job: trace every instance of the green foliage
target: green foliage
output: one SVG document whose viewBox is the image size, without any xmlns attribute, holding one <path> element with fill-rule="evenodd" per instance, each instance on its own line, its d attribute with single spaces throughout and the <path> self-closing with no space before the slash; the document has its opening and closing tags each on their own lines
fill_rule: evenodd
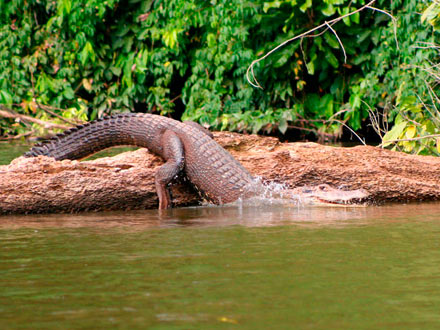
<svg viewBox="0 0 440 330">
<path fill-rule="evenodd" d="M 383 146 L 393 146 L 393 150 L 400 149 L 406 152 L 410 152 L 424 155 L 431 154 L 438 155 L 440 152 L 440 138 L 433 139 L 431 138 L 422 139 L 421 137 L 435 135 L 439 133 L 440 116 L 434 114 L 429 111 L 425 111 L 421 104 L 412 96 L 401 99 L 398 103 L 399 111 L 395 118 L 393 128 L 383 136 Z M 398 143 L 392 142 L 398 140 Z"/>
<path fill-rule="evenodd" d="M 176 110 L 176 100 L 181 100 L 185 108 L 182 119 L 191 119 L 216 129 L 258 132 L 279 130 L 283 134 L 289 127 L 301 127 L 319 134 L 340 135 L 341 128 L 333 119 L 345 121 L 356 130 L 368 116 L 366 103 L 373 107 L 381 107 L 390 113 L 391 119 L 397 118 L 396 93 L 404 81 L 408 89 L 400 90 L 401 98 L 427 93 L 416 78 L 424 79 L 416 67 L 431 59 L 432 55 L 412 47 L 416 42 L 431 40 L 430 32 L 417 14 L 424 8 L 418 0 L 380 1 L 375 5 L 386 10 L 391 10 L 398 19 L 397 36 L 400 49 L 396 48 L 393 25 L 388 16 L 368 9 L 346 18 L 333 27 L 344 47 L 348 60 L 345 64 L 341 44 L 331 31 L 290 43 L 256 65 L 255 74 L 264 90 L 252 88 L 244 77 L 249 64 L 285 40 L 341 15 L 349 13 L 365 4 L 366 0 L 280 0 L 276 1 L 218 0 L 207 1 L 73 0 L 13 0 L 0 3 L 0 101 L 17 112 L 49 120 L 49 116 L 38 105 L 51 106 L 57 114 L 73 119 L 94 119 L 102 114 L 138 110 L 170 115 Z M 4 133 L 20 133 L 30 128 L 8 122 L 0 123 Z M 435 15 L 425 14 L 424 20 L 435 23 Z"/>
<path fill-rule="evenodd" d="M 437 1 L 433 1 L 423 13 L 421 19 L 422 23 L 423 22 L 427 21 L 429 24 L 433 26 L 436 31 L 440 31 L 440 5 Z"/>
<path fill-rule="evenodd" d="M 440 7 L 436 2 L 427 7 L 422 3 L 410 3 L 400 13 L 397 32 L 400 50 L 390 47 L 386 47 L 392 40 L 391 32 L 380 34 L 384 40 L 373 50 L 372 54 L 375 59 L 374 65 L 376 70 L 361 80 L 361 97 L 367 102 L 374 105 L 381 95 L 382 99 L 379 104 L 394 123 L 394 127 L 383 136 L 383 145 L 394 146 L 392 149 L 421 154 L 440 154 L 440 140 L 437 136 L 440 132 L 439 94 L 438 79 L 440 71 L 436 65 L 439 61 L 436 43 L 438 39 L 438 35 L 432 31 L 427 22 L 436 29 L 440 15 Z M 420 20 L 414 20 L 413 15 L 418 12 L 423 12 Z"/>
</svg>

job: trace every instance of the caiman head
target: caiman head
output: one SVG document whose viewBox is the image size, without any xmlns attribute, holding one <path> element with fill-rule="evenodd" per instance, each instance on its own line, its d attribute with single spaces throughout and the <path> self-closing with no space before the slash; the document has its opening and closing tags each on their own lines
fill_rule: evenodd
<svg viewBox="0 0 440 330">
<path fill-rule="evenodd" d="M 317 186 L 305 186 L 292 189 L 292 193 L 297 196 L 301 203 L 314 205 L 331 206 L 355 206 L 365 202 L 369 194 L 365 191 L 361 189 L 355 190 L 342 190 L 333 188 L 325 183 Z"/>
</svg>

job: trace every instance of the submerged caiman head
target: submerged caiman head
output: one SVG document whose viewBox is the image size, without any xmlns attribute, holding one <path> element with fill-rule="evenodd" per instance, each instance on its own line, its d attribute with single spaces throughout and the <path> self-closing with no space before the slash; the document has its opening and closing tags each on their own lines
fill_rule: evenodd
<svg viewBox="0 0 440 330">
<path fill-rule="evenodd" d="M 292 190 L 292 193 L 296 195 L 302 203 L 306 204 L 328 206 L 352 206 L 359 205 L 365 202 L 369 194 L 365 191 L 361 189 L 355 190 L 342 190 L 333 188 L 326 184 L 322 184 L 317 186 L 309 186 L 299 187 Z"/>
</svg>

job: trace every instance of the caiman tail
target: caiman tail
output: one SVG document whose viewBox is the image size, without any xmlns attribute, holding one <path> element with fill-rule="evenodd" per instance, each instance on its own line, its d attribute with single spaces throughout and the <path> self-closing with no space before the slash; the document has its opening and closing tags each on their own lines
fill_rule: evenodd
<svg viewBox="0 0 440 330">
<path fill-rule="evenodd" d="M 210 200 L 218 204 L 231 202 L 243 196 L 248 192 L 253 181 L 252 175 L 211 137 L 210 133 L 196 123 L 183 123 L 169 118 L 151 114 L 137 113 L 135 114 L 122 114 L 98 120 L 69 130 L 33 147 L 25 156 L 34 157 L 41 155 L 52 157 L 58 160 L 69 159 L 80 159 L 96 152 L 112 146 L 121 145 L 131 145 L 145 147 L 153 153 L 163 158 L 166 162 L 156 171 L 155 182 L 159 198 L 159 208 L 166 208 L 170 206 L 171 202 L 167 186 L 182 170 L 191 182 Z"/>
<path fill-rule="evenodd" d="M 35 157 L 41 155 L 55 158 L 56 160 L 71 159 L 81 159 L 102 150 L 113 146 L 124 145 L 130 145 L 151 148 L 152 146 L 148 140 L 149 137 L 147 133 L 152 123 L 141 119 L 142 117 L 134 113 L 128 113 L 115 116 L 102 118 L 67 130 L 47 140 L 36 145 L 23 155 L 26 157 Z"/>
</svg>

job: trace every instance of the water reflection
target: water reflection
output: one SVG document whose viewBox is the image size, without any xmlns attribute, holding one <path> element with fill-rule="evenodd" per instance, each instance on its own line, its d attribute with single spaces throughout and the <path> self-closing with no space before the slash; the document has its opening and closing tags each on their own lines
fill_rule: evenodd
<svg viewBox="0 0 440 330">
<path fill-rule="evenodd" d="M 15 158 L 20 156 L 30 148 L 30 146 L 25 144 L 0 141 L 0 165 L 4 165 L 8 164 Z"/>
<path fill-rule="evenodd" d="M 361 207 L 319 207 L 283 205 L 266 205 L 246 204 L 222 206 L 208 206 L 179 208 L 161 211 L 157 210 L 127 211 L 71 214 L 23 215 L 0 216 L 0 228 L 43 228 L 60 227 L 69 228 L 92 227 L 103 228 L 124 227 L 136 230 L 150 228 L 190 227 L 220 227 L 238 225 L 248 227 L 258 227 L 288 225 L 309 226 L 357 226 L 379 222 L 431 221 L 440 219 L 440 203 L 425 203 L 419 204 L 375 206 Z"/>
</svg>

